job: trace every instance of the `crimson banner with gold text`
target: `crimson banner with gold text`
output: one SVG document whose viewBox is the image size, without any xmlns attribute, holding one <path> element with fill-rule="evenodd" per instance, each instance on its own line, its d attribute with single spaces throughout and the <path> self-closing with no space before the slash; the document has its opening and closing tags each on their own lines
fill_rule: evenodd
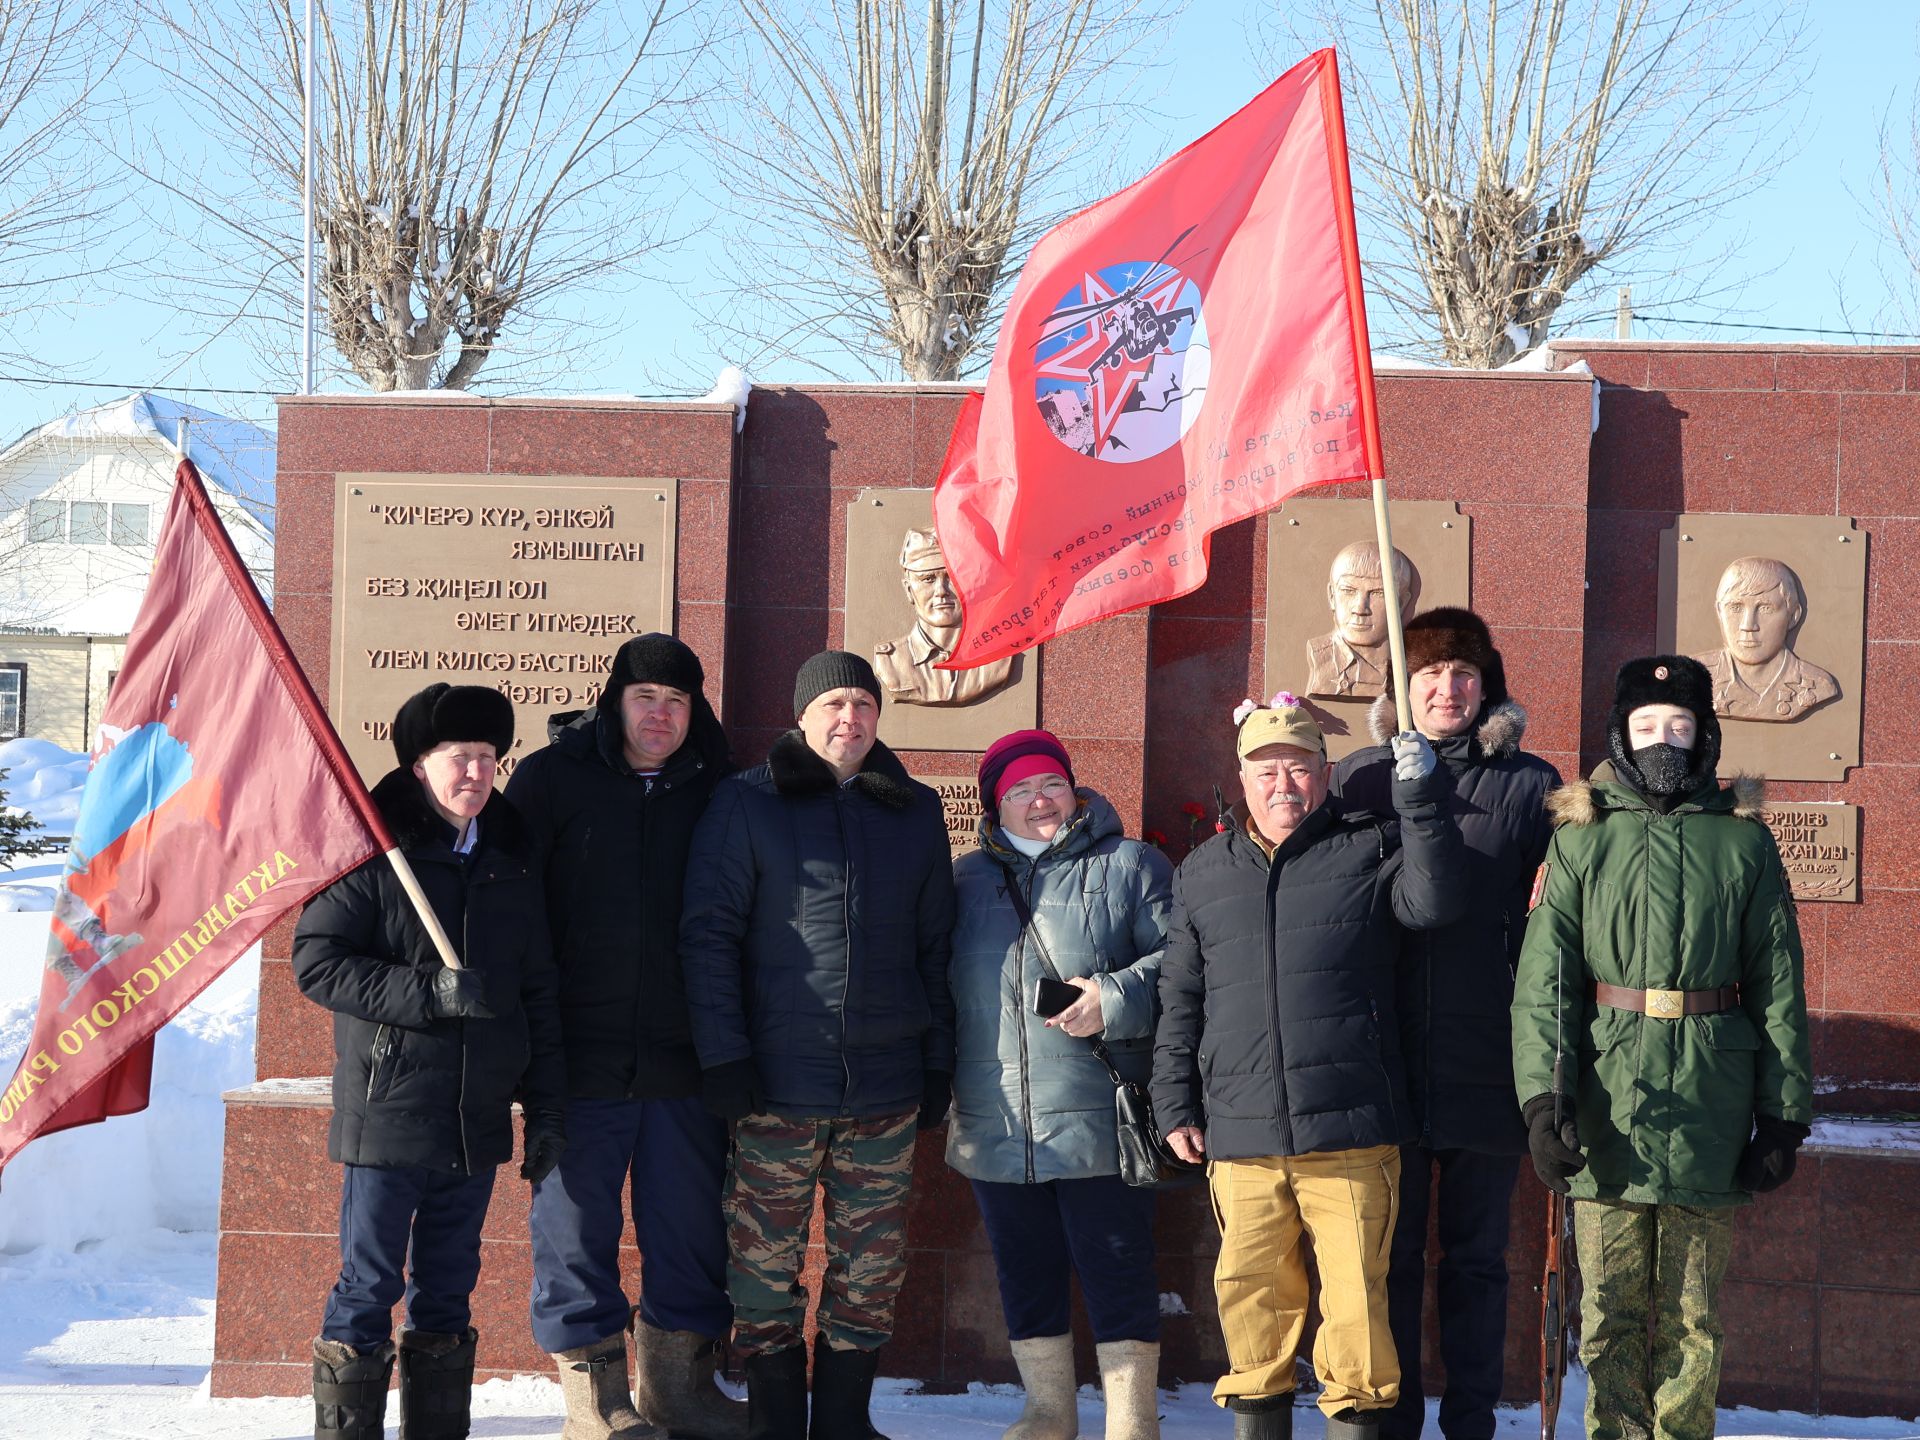
<svg viewBox="0 0 1920 1440">
<path fill-rule="evenodd" d="M 0 1166 L 40 1134 L 143 1109 L 148 1101 L 155 1032 L 255 941 L 275 919 L 390 843 L 317 702 L 227 537 L 191 463 L 183 460 L 158 542 L 151 578 L 104 710 L 53 911 L 37 1020 L 17 1073 L 0 1095 Z"/>
</svg>

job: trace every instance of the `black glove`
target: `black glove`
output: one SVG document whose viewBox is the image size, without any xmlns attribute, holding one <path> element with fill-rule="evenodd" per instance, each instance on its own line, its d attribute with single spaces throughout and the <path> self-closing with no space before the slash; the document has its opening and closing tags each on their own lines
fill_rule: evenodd
<svg viewBox="0 0 1920 1440">
<path fill-rule="evenodd" d="M 1755 1134 L 1745 1147 L 1737 1167 L 1736 1182 L 1740 1188 L 1759 1194 L 1777 1189 L 1790 1179 L 1795 1170 L 1798 1148 L 1811 1132 L 1808 1126 L 1785 1121 L 1769 1115 L 1755 1115 Z"/>
<path fill-rule="evenodd" d="M 944 1122 L 952 1103 L 952 1078 L 949 1072 L 938 1070 L 926 1070 L 923 1076 L 923 1096 L 917 1120 L 917 1130 L 925 1131 L 937 1128 Z"/>
<path fill-rule="evenodd" d="M 728 1062 L 704 1070 L 702 1076 L 702 1103 L 708 1111 L 724 1121 L 733 1122 L 762 1111 L 764 1101 L 757 1070 L 751 1058 Z"/>
<path fill-rule="evenodd" d="M 1569 1192 L 1569 1178 L 1586 1167 L 1586 1158 L 1581 1150 L 1571 1099 L 1562 1100 L 1562 1116 L 1557 1131 L 1554 1122 L 1554 1095 L 1544 1092 L 1525 1103 L 1523 1113 L 1529 1132 L 1529 1147 L 1535 1172 L 1547 1187 L 1563 1195 Z"/>
<path fill-rule="evenodd" d="M 465 968 L 457 969 L 443 966 L 433 974 L 430 1013 L 436 1018 L 464 1018 L 487 1019 L 494 1017 L 487 1003 L 484 973 Z"/>
<path fill-rule="evenodd" d="M 562 1112 L 542 1109 L 525 1112 L 523 1120 L 524 1140 L 524 1159 L 519 1171 L 521 1178 L 537 1184 L 555 1169 L 566 1147 Z"/>
</svg>

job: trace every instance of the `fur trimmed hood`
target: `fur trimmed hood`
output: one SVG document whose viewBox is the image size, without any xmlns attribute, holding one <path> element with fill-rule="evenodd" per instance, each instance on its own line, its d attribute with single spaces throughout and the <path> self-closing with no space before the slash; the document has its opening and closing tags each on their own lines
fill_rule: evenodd
<svg viewBox="0 0 1920 1440">
<path fill-rule="evenodd" d="M 1596 796 L 1596 780 L 1575 780 L 1551 792 L 1545 803 L 1555 826 L 1583 826 L 1597 823 L 1603 807 Z M 1729 780 L 1727 788 L 1732 798 L 1729 812 L 1736 817 L 1760 822 L 1765 803 L 1765 781 L 1758 776 L 1736 775 Z M 1605 777 L 1596 772 L 1596 779 L 1609 780 L 1610 769 Z"/>
<path fill-rule="evenodd" d="M 1524 707 L 1509 698 L 1486 708 L 1475 731 L 1475 738 L 1482 753 L 1488 758 L 1509 758 L 1518 752 L 1527 727 L 1528 717 Z M 1376 744 L 1388 744 L 1397 731 L 1396 705 L 1391 694 L 1381 694 L 1369 708 L 1367 718 L 1369 734 Z"/>
<path fill-rule="evenodd" d="M 768 753 L 768 771 L 776 790 L 783 796 L 830 794 L 839 783 L 828 763 L 809 748 L 801 731 L 795 728 L 778 737 Z M 880 803 L 898 811 L 912 804 L 914 782 L 897 757 L 883 742 L 875 741 L 859 772 L 850 783 Z"/>
</svg>

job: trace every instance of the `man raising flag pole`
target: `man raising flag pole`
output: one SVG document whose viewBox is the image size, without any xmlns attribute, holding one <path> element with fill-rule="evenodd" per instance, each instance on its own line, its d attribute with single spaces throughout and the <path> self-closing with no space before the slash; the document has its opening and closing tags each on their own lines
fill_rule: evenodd
<svg viewBox="0 0 1920 1440">
<path fill-rule="evenodd" d="M 38 1016 L 19 1069 L 0 1097 L 0 1167 L 40 1134 L 142 1110 L 148 1103 L 155 1033 L 248 948 L 272 922 L 372 856 L 387 853 L 448 966 L 458 960 L 216 514 L 192 461 L 183 458 L 156 550 L 153 572 L 104 713 L 55 904 Z"/>
<path fill-rule="evenodd" d="M 1371 478 L 1383 555 L 1392 553 L 1336 58 L 1329 48 L 1295 66 L 1240 111 L 1135 184 L 1058 225 L 1036 244 L 1010 302 L 985 392 L 963 407 L 935 492 L 935 525 L 965 612 L 963 638 L 947 669 L 969 669 L 1006 657 L 1087 623 L 1192 592 L 1206 581 L 1210 534 L 1309 487 Z M 1396 696 L 1407 694 L 1392 575 L 1386 578 Z M 1412 728 L 1402 697 L 1399 728 Z"/>
</svg>

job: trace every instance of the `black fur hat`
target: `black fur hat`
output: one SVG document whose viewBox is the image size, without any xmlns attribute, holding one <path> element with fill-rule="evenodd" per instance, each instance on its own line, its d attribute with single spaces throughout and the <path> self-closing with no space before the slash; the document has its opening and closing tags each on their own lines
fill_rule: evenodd
<svg viewBox="0 0 1920 1440">
<path fill-rule="evenodd" d="M 651 632 L 629 639 L 616 653 L 599 703 L 602 709 L 616 712 L 627 685 L 639 683 L 663 685 L 683 691 L 691 698 L 703 693 L 704 669 L 696 653 L 676 636 L 659 632 Z"/>
<path fill-rule="evenodd" d="M 501 692 L 481 686 L 453 686 L 439 682 L 423 689 L 404 702 L 395 716 L 390 735 L 401 767 L 410 767 L 425 753 L 448 741 L 479 741 L 493 744 L 497 756 L 505 757 L 514 739 L 514 716 L 511 704 Z"/>
<path fill-rule="evenodd" d="M 1451 660 L 1471 664 L 1481 673 L 1483 707 L 1488 710 L 1509 700 L 1502 656 L 1493 643 L 1489 627 L 1476 613 L 1462 607 L 1437 607 L 1414 616 L 1403 628 L 1408 675 L 1427 667 Z"/>
<path fill-rule="evenodd" d="M 1691 774 L 1698 780 L 1715 772 L 1721 748 L 1721 726 L 1713 705 L 1713 680 L 1704 665 L 1689 656 L 1660 655 L 1631 660 L 1621 667 L 1616 678 L 1614 704 L 1608 720 L 1608 750 L 1617 771 L 1625 766 L 1628 780 L 1638 778 L 1632 763 L 1626 719 L 1634 710 L 1646 705 L 1671 704 L 1690 710 L 1697 724 Z"/>
</svg>

